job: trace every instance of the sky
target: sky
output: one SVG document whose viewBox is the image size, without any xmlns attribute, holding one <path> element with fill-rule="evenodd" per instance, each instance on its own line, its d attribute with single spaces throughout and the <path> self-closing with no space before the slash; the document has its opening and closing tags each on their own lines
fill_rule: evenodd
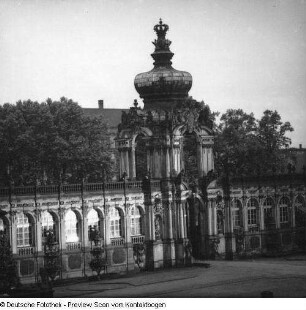
<svg viewBox="0 0 306 310">
<path fill-rule="evenodd" d="M 190 72 L 193 77 L 193 85 L 189 93 L 196 100 L 204 100 L 212 110 L 223 113 L 228 109 L 242 108 L 247 113 L 253 112 L 258 119 L 266 109 L 277 110 L 285 121 L 289 121 L 296 130 L 289 135 L 292 139 L 292 146 L 297 147 L 301 144 L 306 148 L 306 0 L 145 0 L 0 0 L 0 104 L 29 99 L 41 102 L 49 97 L 56 101 L 63 96 L 73 99 L 83 107 L 97 107 L 97 101 L 102 98 L 106 108 L 129 108 L 135 99 L 142 102 L 134 87 L 134 77 L 139 73 L 153 69 L 153 60 L 150 55 L 155 50 L 152 42 L 156 37 L 153 28 L 160 18 L 170 27 L 166 37 L 172 41 L 173 68 Z"/>
</svg>

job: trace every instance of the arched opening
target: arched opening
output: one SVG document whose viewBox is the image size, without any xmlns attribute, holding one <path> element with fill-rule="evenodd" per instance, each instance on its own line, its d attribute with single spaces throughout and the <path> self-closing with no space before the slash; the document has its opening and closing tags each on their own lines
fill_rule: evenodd
<svg viewBox="0 0 306 310">
<path fill-rule="evenodd" d="M 91 209 L 88 213 L 87 217 L 88 229 L 88 240 L 92 242 L 93 240 L 96 244 L 103 236 L 103 225 L 102 218 L 101 220 L 98 211 L 94 209 Z"/>
<path fill-rule="evenodd" d="M 282 197 L 279 202 L 279 206 L 280 224 L 281 228 L 287 227 L 290 226 L 289 215 L 289 203 L 290 203 L 288 198 L 286 197 Z"/>
<path fill-rule="evenodd" d="M 306 212 L 305 201 L 303 197 L 302 196 L 298 196 L 295 201 L 295 221 L 296 227 L 305 227 L 306 225 Z"/>
<path fill-rule="evenodd" d="M 46 211 L 43 211 L 41 215 L 41 220 L 42 236 L 42 240 L 43 244 L 46 243 L 48 238 L 54 242 L 56 242 L 58 239 L 58 234 L 56 225 L 56 221 L 55 221 L 53 216 L 50 212 Z"/>
<path fill-rule="evenodd" d="M 198 163 L 197 156 L 197 142 L 196 138 L 195 133 L 190 133 L 186 132 L 183 137 L 182 150 L 183 155 L 182 158 L 182 167 L 184 171 L 185 178 L 188 183 L 193 183 L 198 179 L 199 175 Z"/>
<path fill-rule="evenodd" d="M 248 223 L 248 230 L 252 232 L 253 231 L 257 231 L 259 226 L 259 205 L 257 199 L 253 198 L 250 198 L 247 204 Z"/>
<path fill-rule="evenodd" d="M 9 225 L 7 220 L 3 214 L 3 217 L 0 213 L 0 239 L 6 239 L 4 240 L 9 241 L 10 237 L 9 229 Z"/>
<path fill-rule="evenodd" d="M 264 202 L 263 204 L 264 218 L 264 229 L 268 230 L 273 229 L 276 227 L 275 224 L 275 205 L 273 200 L 271 197 L 267 197 Z"/>
<path fill-rule="evenodd" d="M 79 242 L 81 239 L 81 226 L 78 220 L 76 213 L 71 210 L 68 210 L 65 216 L 65 234 L 66 242 L 68 243 L 75 242 Z"/>
<path fill-rule="evenodd" d="M 136 179 L 141 180 L 147 175 L 147 158 L 146 143 L 144 134 L 140 134 L 136 137 L 135 142 L 135 161 L 136 175 Z"/>
<path fill-rule="evenodd" d="M 138 235 L 142 235 L 143 233 L 143 218 L 142 213 L 140 207 L 133 207 L 131 210 L 131 235 L 133 236 Z"/>
<path fill-rule="evenodd" d="M 34 237 L 34 226 L 29 216 L 23 213 L 17 213 L 16 219 L 17 221 L 17 247 L 23 247 L 34 246 L 34 241 L 33 243 Z"/>
<path fill-rule="evenodd" d="M 118 238 L 123 237 L 123 216 L 121 212 L 118 208 L 114 208 L 113 206 L 110 211 L 110 238 Z"/>
<path fill-rule="evenodd" d="M 201 249 L 202 245 L 202 235 L 203 229 L 202 225 L 203 225 L 201 218 L 201 204 L 199 200 L 195 198 L 194 199 L 190 199 L 188 202 L 188 214 L 187 218 L 189 223 L 188 222 L 187 229 L 187 236 L 192 246 L 192 254 L 194 258 L 201 258 L 201 253 L 202 253 Z"/>
<path fill-rule="evenodd" d="M 4 217 L 0 217 L 0 233 L 6 235 L 8 234 L 7 225 L 6 225 Z"/>
</svg>

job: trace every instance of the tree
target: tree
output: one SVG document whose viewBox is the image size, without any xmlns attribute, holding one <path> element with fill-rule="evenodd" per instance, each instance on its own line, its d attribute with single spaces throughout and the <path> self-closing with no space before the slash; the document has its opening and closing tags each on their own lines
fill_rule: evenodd
<svg viewBox="0 0 306 310">
<path fill-rule="evenodd" d="M 0 152 L 0 170 L 4 176 L 0 183 L 6 183 L 10 180 L 16 185 L 36 184 L 37 180 L 40 184 L 50 183 L 56 183 L 60 180 L 67 182 L 78 182 L 83 179 L 94 181 L 101 180 L 103 171 L 109 178 L 113 175 L 112 154 L 110 147 L 110 136 L 105 121 L 100 117 L 88 118 L 83 112 L 82 108 L 70 99 L 63 97 L 58 101 L 53 101 L 49 99 L 42 103 L 34 102 L 30 100 L 17 102 L 16 105 L 6 104 L 0 107 L 0 141 L 1 145 Z"/>
<path fill-rule="evenodd" d="M 230 176 L 245 175 L 256 175 L 266 173 L 271 173 L 276 170 L 281 170 L 285 163 L 285 159 L 281 150 L 289 146 L 292 141 L 286 135 L 287 131 L 294 131 L 289 122 L 282 123 L 280 116 L 277 111 L 266 110 L 260 120 L 256 120 L 253 114 L 248 114 L 239 108 L 238 110 L 229 110 L 221 116 L 220 123 L 216 134 L 215 143 L 215 157 L 216 169 L 221 175 L 225 170 Z"/>
<path fill-rule="evenodd" d="M 282 123 L 281 117 L 277 111 L 266 110 L 263 115 L 258 124 L 257 136 L 264 155 L 260 158 L 262 166 L 263 171 L 270 173 L 274 170 L 282 171 L 285 169 L 286 163 L 285 158 L 280 150 L 288 147 L 291 143 L 291 139 L 286 136 L 287 132 L 292 132 L 293 128 L 289 122 Z"/>
<path fill-rule="evenodd" d="M 0 293 L 8 293 L 12 287 L 17 286 L 19 283 L 19 279 L 17 270 L 17 266 L 16 262 L 13 257 L 10 246 L 9 241 L 6 234 L 4 232 L 0 231 Z"/>
<path fill-rule="evenodd" d="M 215 140 L 215 156 L 216 170 L 220 174 L 226 170 L 229 174 L 245 173 L 251 169 L 255 161 L 256 151 L 255 151 L 258 146 L 256 136 L 256 121 L 253 114 L 247 114 L 242 109 L 234 110 L 231 109 L 221 116 L 220 123 L 217 129 Z"/>
</svg>

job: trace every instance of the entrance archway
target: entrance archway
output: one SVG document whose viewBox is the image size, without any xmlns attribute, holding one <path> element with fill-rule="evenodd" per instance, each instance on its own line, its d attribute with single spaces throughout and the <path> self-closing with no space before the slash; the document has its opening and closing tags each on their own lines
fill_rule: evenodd
<svg viewBox="0 0 306 310">
<path fill-rule="evenodd" d="M 198 259 L 203 258 L 204 242 L 204 217 L 202 205 L 199 199 L 195 198 L 187 200 L 187 236 L 192 246 L 192 254 L 194 258 Z"/>
</svg>

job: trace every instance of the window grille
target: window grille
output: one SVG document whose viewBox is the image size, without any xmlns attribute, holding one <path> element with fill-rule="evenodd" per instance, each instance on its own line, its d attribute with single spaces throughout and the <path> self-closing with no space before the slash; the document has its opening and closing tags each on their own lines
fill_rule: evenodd
<svg viewBox="0 0 306 310">
<path fill-rule="evenodd" d="M 275 216 L 274 211 L 275 213 L 274 203 L 273 199 L 271 197 L 267 197 L 269 198 L 266 198 L 263 205 L 264 215 L 264 223 L 266 228 L 270 228 L 268 227 L 272 224 L 275 224 Z"/>
<path fill-rule="evenodd" d="M 256 199 L 253 198 L 248 201 L 248 225 L 252 226 L 253 225 L 257 225 L 258 223 L 258 203 Z"/>
<path fill-rule="evenodd" d="M 131 235 L 141 235 L 142 233 L 142 220 L 141 211 L 140 213 L 139 207 L 133 207 L 131 211 Z"/>
<path fill-rule="evenodd" d="M 31 232 L 32 226 L 27 216 L 23 213 L 18 213 L 17 216 L 17 247 L 21 247 L 30 246 L 31 244 L 32 239 Z"/>
<path fill-rule="evenodd" d="M 280 207 L 279 205 L 280 211 L 280 222 L 281 224 L 290 222 L 289 221 L 289 209 L 288 211 L 289 202 L 287 198 L 283 197 L 280 201 Z"/>
<path fill-rule="evenodd" d="M 233 220 L 233 224 L 234 228 L 240 227 L 244 226 L 242 224 L 242 206 L 240 200 L 236 199 L 233 201 L 232 202 L 232 208 Z"/>
<path fill-rule="evenodd" d="M 121 234 L 122 227 L 121 223 L 122 221 L 119 210 L 116 208 L 112 208 L 110 214 L 110 237 L 113 238 L 121 237 L 122 233 Z"/>
<path fill-rule="evenodd" d="M 43 231 L 52 229 L 53 231 L 54 227 L 54 220 L 52 216 L 48 211 L 43 211 L 41 217 L 41 221 L 42 229 Z"/>
</svg>

